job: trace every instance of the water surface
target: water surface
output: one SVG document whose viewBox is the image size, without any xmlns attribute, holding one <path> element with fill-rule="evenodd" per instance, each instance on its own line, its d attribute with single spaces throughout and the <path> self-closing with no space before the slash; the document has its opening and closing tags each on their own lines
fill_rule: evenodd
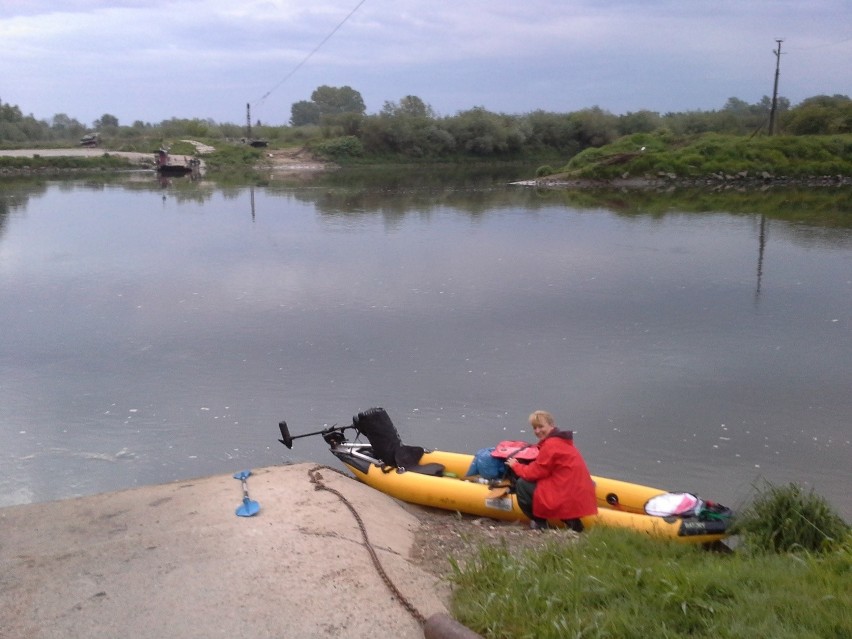
<svg viewBox="0 0 852 639">
<path fill-rule="evenodd" d="M 689 490 L 734 506 L 744 501 L 758 479 L 800 483 L 823 494 L 850 519 L 849 483 L 852 370 L 852 231 L 845 210 L 829 225 L 739 210 L 688 211 L 686 206 L 634 208 L 623 194 L 577 205 L 564 197 L 505 185 L 505 180 L 365 185 L 338 183 L 221 188 L 209 183 L 154 184 L 138 180 L 106 184 L 81 181 L 7 185 L 0 194 L 0 504 L 41 501 L 293 461 L 334 462 L 319 438 L 302 438 L 290 452 L 276 442 L 278 421 L 286 418 L 294 434 L 348 422 L 357 411 L 379 404 L 389 411 L 407 443 L 471 452 L 505 438 L 532 439 L 525 417 L 537 407 L 552 411 L 563 427 L 573 428 L 592 472 L 677 490 Z"/>
</svg>

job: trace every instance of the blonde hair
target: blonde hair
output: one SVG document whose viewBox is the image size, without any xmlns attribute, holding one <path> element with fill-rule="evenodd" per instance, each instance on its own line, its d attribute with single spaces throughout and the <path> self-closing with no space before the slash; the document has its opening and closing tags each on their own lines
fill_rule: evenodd
<svg viewBox="0 0 852 639">
<path fill-rule="evenodd" d="M 554 417 L 549 412 L 542 410 L 535 410 L 529 417 L 529 424 L 534 427 L 537 426 L 548 425 L 556 428 L 556 423 Z"/>
</svg>

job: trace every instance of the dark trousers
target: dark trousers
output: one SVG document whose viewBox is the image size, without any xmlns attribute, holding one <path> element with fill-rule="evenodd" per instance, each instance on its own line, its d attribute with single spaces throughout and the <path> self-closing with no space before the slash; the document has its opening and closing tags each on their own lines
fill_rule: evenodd
<svg viewBox="0 0 852 639">
<path fill-rule="evenodd" d="M 523 513 L 531 520 L 543 523 L 544 520 L 538 520 L 534 517 L 532 508 L 534 491 L 536 487 L 536 483 L 524 479 L 518 478 L 515 485 L 516 498 L 519 506 Z"/>
<path fill-rule="evenodd" d="M 533 513 L 533 497 L 536 486 L 535 482 L 530 481 L 518 478 L 515 485 L 515 491 L 518 504 L 523 513 L 531 520 L 535 522 L 539 528 L 547 527 L 547 520 L 535 517 Z M 584 526 L 580 519 L 567 519 L 562 521 L 567 527 L 576 532 L 583 532 Z"/>
</svg>

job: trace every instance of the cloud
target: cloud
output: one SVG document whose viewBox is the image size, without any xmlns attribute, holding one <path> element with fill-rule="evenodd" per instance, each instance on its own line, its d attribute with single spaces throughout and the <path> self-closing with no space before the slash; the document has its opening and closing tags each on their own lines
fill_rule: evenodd
<svg viewBox="0 0 852 639">
<path fill-rule="evenodd" d="M 304 99 L 319 85 L 350 86 L 361 92 L 370 111 L 377 111 L 385 101 L 416 94 L 445 115 L 477 106 L 513 114 L 537 109 L 567 111 L 595 105 L 617 112 L 647 108 L 660 111 L 719 108 L 732 95 L 753 103 L 772 91 L 775 38 L 784 38 L 781 93 L 795 102 L 818 93 L 844 93 L 852 83 L 852 72 L 846 67 L 852 43 L 845 30 L 852 16 L 852 6 L 842 0 L 733 2 L 613 1 L 576 0 L 571 2 L 494 0 L 488 3 L 465 0 L 449 3 L 367 0 L 350 16 L 358 1 L 320 0 L 310 4 L 286 0 L 238 2 L 220 0 L 103 2 L 78 0 L 57 5 L 53 1 L 0 4 L 0 77 L 6 79 L 0 97 L 43 119 L 62 112 L 87 122 L 111 112 L 124 124 L 137 119 L 154 122 L 171 117 L 197 117 L 239 122 L 245 102 L 256 102 L 258 116 L 271 123 L 286 123 L 291 103 Z M 345 19 L 345 23 L 306 62 L 306 58 Z"/>
</svg>

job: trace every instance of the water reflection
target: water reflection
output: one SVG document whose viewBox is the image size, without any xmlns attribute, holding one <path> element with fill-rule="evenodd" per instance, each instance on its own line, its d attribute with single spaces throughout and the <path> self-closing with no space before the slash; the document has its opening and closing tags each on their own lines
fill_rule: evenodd
<svg viewBox="0 0 852 639">
<path fill-rule="evenodd" d="M 760 217 L 760 224 L 758 248 L 757 277 L 757 283 L 755 293 L 755 302 L 760 298 L 760 291 L 763 272 L 763 263 L 767 237 L 766 216 L 762 214 Z"/>
<path fill-rule="evenodd" d="M 161 187 L 154 181 L 41 183 L 3 190 L 0 244 L 0 321 L 6 329 L 0 350 L 0 494 L 5 502 L 39 500 L 277 463 L 284 458 L 330 462 L 321 442 L 304 440 L 291 454 L 276 444 L 276 423 L 286 417 L 296 432 L 347 421 L 357 410 L 383 404 L 411 444 L 472 451 L 498 438 L 526 438 L 526 414 L 545 407 L 578 432 L 578 441 L 596 473 L 700 492 L 733 503 L 746 495 L 757 476 L 815 486 L 850 514 L 850 498 L 842 491 L 849 463 L 849 417 L 852 224 L 837 191 L 820 195 L 789 192 L 722 200 L 720 194 L 564 193 L 512 187 L 500 179 L 441 180 L 421 175 L 413 182 L 338 175 L 295 187 L 280 184 L 219 186 L 207 180 Z"/>
</svg>

